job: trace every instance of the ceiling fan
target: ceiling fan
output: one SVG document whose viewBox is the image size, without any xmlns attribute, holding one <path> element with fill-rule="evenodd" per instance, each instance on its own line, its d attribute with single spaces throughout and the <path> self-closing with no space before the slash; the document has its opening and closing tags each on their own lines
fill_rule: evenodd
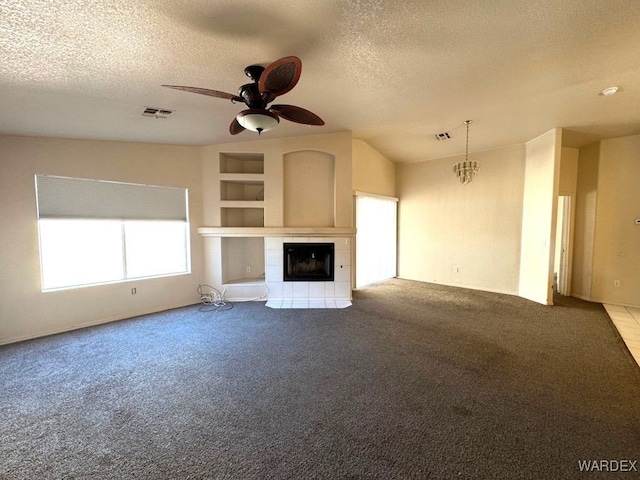
<svg viewBox="0 0 640 480">
<path fill-rule="evenodd" d="M 241 102 L 245 103 L 249 109 L 241 111 L 230 124 L 229 131 L 233 136 L 247 129 L 259 133 L 272 129 L 279 124 L 279 118 L 306 125 L 324 125 L 324 121 L 317 115 L 303 108 L 291 105 L 279 104 L 268 105 L 278 97 L 288 92 L 295 87 L 300 77 L 302 65 L 300 59 L 294 55 L 277 60 L 266 67 L 259 65 L 250 65 L 244 69 L 245 74 L 254 82 L 242 85 L 239 89 L 237 95 L 204 88 L 174 85 L 161 85 L 164 87 L 231 100 L 232 103 Z"/>
</svg>

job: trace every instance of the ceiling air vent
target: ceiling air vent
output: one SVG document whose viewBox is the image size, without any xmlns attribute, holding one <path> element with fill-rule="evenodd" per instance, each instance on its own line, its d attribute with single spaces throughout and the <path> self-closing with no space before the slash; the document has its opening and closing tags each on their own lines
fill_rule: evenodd
<svg viewBox="0 0 640 480">
<path fill-rule="evenodd" d="M 451 138 L 451 137 L 450 133 L 446 132 L 442 132 L 444 133 L 438 133 L 434 135 L 437 140 L 447 140 Z"/>
<path fill-rule="evenodd" d="M 142 114 L 143 116 L 159 118 L 167 118 L 174 112 L 171 110 L 163 109 L 151 107 L 145 107 L 145 109 Z"/>
</svg>

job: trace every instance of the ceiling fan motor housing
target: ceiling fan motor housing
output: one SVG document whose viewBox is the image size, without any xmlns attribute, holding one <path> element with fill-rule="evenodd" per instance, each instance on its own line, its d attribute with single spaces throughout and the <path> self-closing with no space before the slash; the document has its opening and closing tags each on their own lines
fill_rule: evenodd
<svg viewBox="0 0 640 480">
<path fill-rule="evenodd" d="M 247 66 L 244 70 L 245 75 L 257 83 L 261 77 L 262 73 L 265 69 L 266 68 L 260 65 L 249 65 L 251 66 Z"/>
<path fill-rule="evenodd" d="M 272 100 L 268 92 L 260 92 L 257 83 L 252 83 L 248 84 L 245 84 L 240 87 L 238 91 L 238 95 L 247 106 L 252 109 L 259 108 L 265 108 L 271 99 Z"/>
</svg>

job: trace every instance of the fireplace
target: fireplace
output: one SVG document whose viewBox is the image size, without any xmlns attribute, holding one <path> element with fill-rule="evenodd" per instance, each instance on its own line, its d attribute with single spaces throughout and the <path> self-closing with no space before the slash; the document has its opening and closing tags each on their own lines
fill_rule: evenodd
<svg viewBox="0 0 640 480">
<path fill-rule="evenodd" d="M 334 281 L 334 243 L 283 243 L 284 259 L 284 265 L 283 278 L 285 282 L 306 281 L 321 281 L 330 282 Z"/>
</svg>

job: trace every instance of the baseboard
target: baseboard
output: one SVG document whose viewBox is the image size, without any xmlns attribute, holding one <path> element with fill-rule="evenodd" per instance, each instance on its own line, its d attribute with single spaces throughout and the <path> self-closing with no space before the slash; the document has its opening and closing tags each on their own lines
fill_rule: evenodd
<svg viewBox="0 0 640 480">
<path fill-rule="evenodd" d="M 592 302 L 596 302 L 595 300 L 592 300 L 591 297 L 583 295 L 576 294 L 572 294 L 571 296 L 585 301 Z M 599 302 L 597 302 L 597 303 L 601 303 Z"/>
<path fill-rule="evenodd" d="M 224 296 L 226 297 L 221 301 L 228 302 L 233 303 L 233 302 L 237 303 L 248 302 L 256 301 L 261 302 L 265 302 L 268 300 L 266 297 L 258 298 L 232 297 L 228 297 Z"/>
<path fill-rule="evenodd" d="M 429 283 L 435 285 L 439 285 L 473 290 L 494 293 L 509 295 L 514 296 L 519 296 L 517 292 L 498 289 L 494 289 L 483 287 L 479 287 L 471 285 L 450 283 L 436 282 L 431 282 L 423 280 L 419 280 L 412 278 L 402 277 L 398 276 L 394 278 L 396 278 L 404 280 L 415 281 L 423 283 Z"/>
<path fill-rule="evenodd" d="M 600 299 L 581 296 L 575 295 L 571 295 L 586 301 L 598 303 L 602 304 L 606 304 L 619 306 L 631 308 L 640 308 L 640 304 L 631 304 L 616 302 L 609 300 Z"/>
<path fill-rule="evenodd" d="M 109 317 L 74 325 L 72 326 L 59 329 L 53 329 L 31 335 L 27 335 L 1 340 L 0 345 L 5 345 L 44 337 L 72 331 L 93 326 L 100 325 L 117 321 L 124 320 L 140 316 L 193 305 L 198 303 L 189 303 L 187 304 L 171 305 L 159 306 L 153 309 L 130 313 L 125 316 L 117 316 Z"/>
</svg>

